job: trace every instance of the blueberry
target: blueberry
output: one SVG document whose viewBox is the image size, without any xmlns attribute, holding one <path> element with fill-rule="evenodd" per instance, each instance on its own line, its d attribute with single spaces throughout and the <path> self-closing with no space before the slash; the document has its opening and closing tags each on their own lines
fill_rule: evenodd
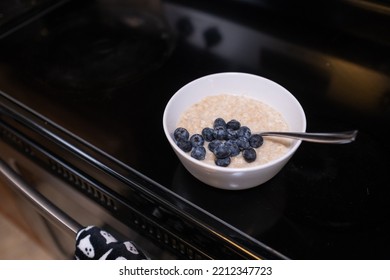
<svg viewBox="0 0 390 280">
<path fill-rule="evenodd" d="M 229 140 L 233 140 L 238 138 L 237 134 L 237 130 L 234 130 L 230 128 L 227 128 L 226 133 L 227 131 L 227 139 Z"/>
<path fill-rule="evenodd" d="M 202 135 L 205 140 L 209 142 L 212 142 L 210 141 L 214 140 L 214 130 L 211 128 L 207 127 L 202 130 Z"/>
<path fill-rule="evenodd" d="M 204 160 L 206 156 L 206 148 L 203 146 L 205 141 L 209 142 L 208 149 L 215 155 L 215 165 L 225 167 L 231 164 L 231 157 L 238 156 L 242 151 L 243 158 L 249 163 L 255 161 L 257 156 L 255 149 L 263 145 L 264 139 L 260 134 L 252 134 L 250 128 L 246 126 L 241 126 L 240 122 L 234 119 L 233 119 L 226 123 L 223 118 L 214 119 L 213 128 L 207 127 L 203 128 L 201 134 L 195 134 L 190 137 L 189 132 L 185 128 L 179 127 L 175 129 L 173 136 L 176 142 L 177 146 L 185 152 L 191 152 L 191 157 L 192 157 L 198 160 Z"/>
<path fill-rule="evenodd" d="M 240 149 L 237 143 L 235 142 L 237 141 L 232 140 L 228 140 L 228 142 L 227 140 L 225 144 L 230 150 L 230 156 L 233 157 L 239 155 L 240 151 Z"/>
<path fill-rule="evenodd" d="M 260 148 L 258 147 L 262 146 L 263 142 L 263 137 L 261 135 L 257 134 L 253 134 L 249 139 L 250 146 L 254 148 Z"/>
<path fill-rule="evenodd" d="M 248 139 L 250 138 L 251 134 L 251 130 L 246 126 L 241 126 L 237 131 L 238 138 L 239 137 L 244 137 Z"/>
<path fill-rule="evenodd" d="M 243 137 L 239 137 L 236 141 L 237 144 L 240 149 L 240 150 L 244 150 L 250 148 L 249 140 L 247 138 Z"/>
<path fill-rule="evenodd" d="M 225 158 L 230 156 L 231 152 L 229 146 L 224 143 L 222 143 L 222 144 L 216 147 L 214 151 L 214 156 L 215 154 L 216 158 Z"/>
<path fill-rule="evenodd" d="M 194 134 L 190 137 L 190 141 L 192 145 L 192 147 L 203 146 L 204 144 L 204 137 L 203 139 L 202 135 L 198 134 Z"/>
<path fill-rule="evenodd" d="M 226 123 L 224 119 L 222 118 L 218 118 L 214 120 L 214 125 L 213 127 L 215 128 L 221 126 L 225 128 L 226 128 Z"/>
<path fill-rule="evenodd" d="M 215 159 L 215 163 L 217 166 L 226 167 L 231 163 L 231 161 L 230 157 L 225 157 L 227 158 L 217 158 Z"/>
<path fill-rule="evenodd" d="M 185 139 L 179 139 L 176 143 L 178 147 L 184 151 L 185 152 L 190 152 L 192 148 L 192 145 L 190 141 Z"/>
<path fill-rule="evenodd" d="M 197 146 L 193 148 L 191 154 L 192 157 L 198 160 L 204 160 L 205 158 L 206 153 L 206 149 L 202 146 Z"/>
<path fill-rule="evenodd" d="M 182 139 L 184 140 L 188 140 L 189 136 L 189 133 L 185 128 L 179 127 L 177 128 L 176 128 L 173 135 L 175 140 L 178 141 Z"/>
<path fill-rule="evenodd" d="M 223 140 L 227 139 L 227 132 L 225 127 L 221 126 L 218 126 L 214 128 L 214 132 L 213 135 L 215 139 L 219 140 Z"/>
<path fill-rule="evenodd" d="M 226 126 L 228 129 L 237 130 L 239 129 L 241 125 L 240 122 L 234 119 L 230 120 L 229 122 L 227 122 Z"/>
<path fill-rule="evenodd" d="M 208 146 L 208 149 L 212 152 L 214 153 L 215 149 L 224 142 L 220 140 L 216 140 L 216 139 L 212 141 L 211 141 Z"/>
<path fill-rule="evenodd" d="M 242 153 L 244 158 L 248 163 L 252 162 L 256 160 L 256 151 L 252 148 L 248 148 L 250 149 L 244 149 Z"/>
</svg>

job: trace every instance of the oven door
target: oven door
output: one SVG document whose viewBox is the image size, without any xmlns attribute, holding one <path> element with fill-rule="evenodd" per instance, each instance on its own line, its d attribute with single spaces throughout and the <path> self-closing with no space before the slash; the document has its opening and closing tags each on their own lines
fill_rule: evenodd
<svg viewBox="0 0 390 280">
<path fill-rule="evenodd" d="M 12 193 L 6 197 L 12 198 L 12 202 L 22 217 L 29 230 L 43 247 L 56 259 L 72 259 L 75 248 L 76 232 L 84 226 L 93 225 L 103 228 L 122 239 L 134 241 L 151 259 L 175 259 L 172 254 L 161 249 L 122 223 L 93 201 L 82 195 L 19 153 L 0 141 L 1 158 L 0 163 L 0 175 L 2 183 L 2 193 Z"/>
</svg>

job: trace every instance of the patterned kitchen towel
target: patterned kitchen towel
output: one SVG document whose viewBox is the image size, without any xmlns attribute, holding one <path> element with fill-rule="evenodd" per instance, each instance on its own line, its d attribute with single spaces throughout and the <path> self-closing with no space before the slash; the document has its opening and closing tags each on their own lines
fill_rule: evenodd
<svg viewBox="0 0 390 280">
<path fill-rule="evenodd" d="M 149 259 L 132 241 L 119 241 L 112 235 L 106 231 L 94 226 L 88 226 L 78 231 L 76 238 L 76 243 L 75 258 L 78 260 L 134 260 Z"/>
</svg>

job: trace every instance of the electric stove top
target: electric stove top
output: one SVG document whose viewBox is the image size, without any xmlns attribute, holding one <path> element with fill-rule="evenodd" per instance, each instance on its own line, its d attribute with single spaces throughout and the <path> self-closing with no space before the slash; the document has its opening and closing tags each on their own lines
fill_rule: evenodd
<svg viewBox="0 0 390 280">
<path fill-rule="evenodd" d="M 221 9 L 222 1 L 156 1 L 158 6 L 134 8 L 122 1 L 71 1 L 42 16 L 2 39 L 0 61 L 0 90 L 126 165 L 262 243 L 291 259 L 388 259 L 390 248 L 388 237 L 390 226 L 390 145 L 387 137 L 390 133 L 390 59 L 388 55 L 389 44 L 373 21 L 362 32 L 358 32 L 361 26 L 340 25 L 339 19 L 328 22 L 319 16 L 301 17 L 247 1 L 226 1 Z M 355 142 L 345 145 L 330 145 L 303 143 L 294 156 L 278 175 L 268 182 L 255 188 L 241 191 L 220 190 L 201 183 L 189 174 L 177 159 L 164 136 L 162 125 L 162 116 L 166 103 L 177 90 L 190 81 L 205 75 L 227 71 L 252 73 L 271 79 L 288 89 L 301 102 L 307 117 L 308 131 L 321 132 L 359 129 L 359 134 Z"/>
</svg>

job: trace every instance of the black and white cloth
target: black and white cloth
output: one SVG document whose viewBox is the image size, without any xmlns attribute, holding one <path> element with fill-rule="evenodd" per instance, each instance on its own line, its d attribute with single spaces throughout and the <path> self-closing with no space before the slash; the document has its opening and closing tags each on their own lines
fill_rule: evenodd
<svg viewBox="0 0 390 280">
<path fill-rule="evenodd" d="M 132 241 L 120 241 L 108 232 L 96 226 L 88 226 L 78 231 L 76 238 L 75 258 L 78 260 L 136 260 L 149 259 Z"/>
</svg>

